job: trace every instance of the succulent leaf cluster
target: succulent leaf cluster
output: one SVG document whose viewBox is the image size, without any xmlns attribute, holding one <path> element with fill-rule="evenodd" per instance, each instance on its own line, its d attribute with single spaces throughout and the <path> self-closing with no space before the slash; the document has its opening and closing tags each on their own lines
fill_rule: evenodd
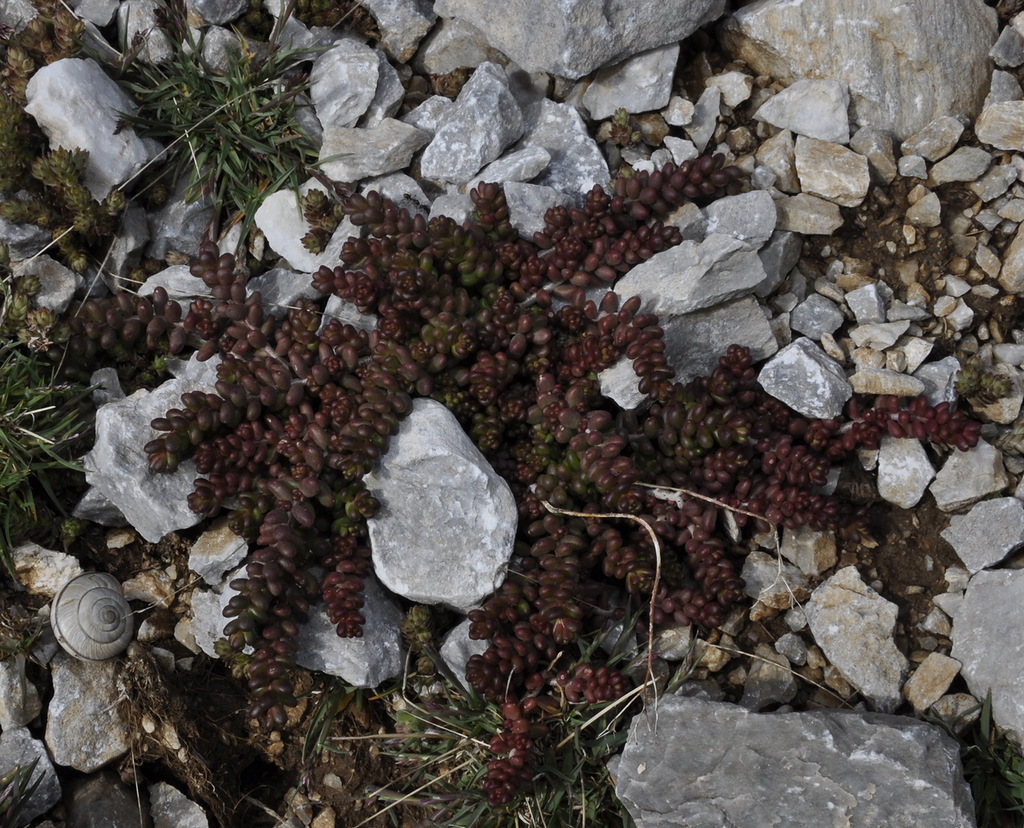
<svg viewBox="0 0 1024 828">
<path fill-rule="evenodd" d="M 71 321 L 71 351 L 82 357 L 161 345 L 173 353 L 196 347 L 200 359 L 219 357 L 215 392 L 184 394 L 180 405 L 152 422 L 158 436 L 145 447 L 152 470 L 171 470 L 192 456 L 200 473 L 188 504 L 207 517 L 229 508 L 231 528 L 252 543 L 245 577 L 234 582 L 225 633 L 229 650 L 252 652 L 244 666 L 253 700 L 250 712 L 270 727 L 281 726 L 295 694 L 290 677 L 299 626 L 318 599 L 342 637 L 362 634 L 362 587 L 371 567 L 366 524 L 380 505 L 362 483 L 418 396 L 445 403 L 514 492 L 521 513 L 513 568 L 501 588 L 470 616 L 472 637 L 490 642 L 468 665 L 467 678 L 475 692 L 503 710 L 484 787 L 492 807 L 505 806 L 529 780 L 545 735 L 544 711 L 555 704 L 603 703 L 629 690 L 632 677 L 584 655 L 583 643 L 628 616 L 642 629 L 667 623 L 717 626 L 743 591 L 736 564 L 741 551 L 720 528 L 722 510 L 740 509 L 736 523 L 838 529 L 856 541 L 861 519 L 846 503 L 817 491 L 829 469 L 860 446 L 875 446 L 884 434 L 919 437 L 962 448 L 975 444 L 980 424 L 921 399 L 904 410 L 895 398 L 852 403 L 844 419 L 804 419 L 759 389 L 747 349 L 732 346 L 713 373 L 684 385 L 674 381 L 660 325 L 636 297 L 621 299 L 608 288 L 634 265 L 681 241 L 679 229 L 664 221 L 680 203 L 736 190 L 740 172 L 716 155 L 595 186 L 579 208 L 550 209 L 543 231 L 526 240 L 511 226 L 501 187 L 483 183 L 472 192 L 476 215 L 465 222 L 409 214 L 375 192 L 340 195 L 340 209 L 364 234 L 347 240 L 336 268 L 321 267 L 311 278 L 319 294 L 343 298 L 377 319 L 369 333 L 325 315 L 320 301 L 299 303 L 280 321 L 267 313 L 233 259 L 206 242 L 191 267 L 211 293 L 184 310 L 162 293 L 87 301 Z M 599 373 L 624 359 L 630 361 L 646 404 L 626 411 L 601 393 Z M 659 540 L 661 561 L 648 533 L 635 523 L 551 513 L 549 506 L 578 512 L 627 514 L 646 522 Z M 647 486 L 678 487 L 701 496 L 668 501 Z"/>
</svg>

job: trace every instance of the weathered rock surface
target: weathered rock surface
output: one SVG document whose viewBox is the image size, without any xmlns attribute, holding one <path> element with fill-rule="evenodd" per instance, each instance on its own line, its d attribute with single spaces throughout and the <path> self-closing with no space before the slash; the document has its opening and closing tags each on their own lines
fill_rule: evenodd
<svg viewBox="0 0 1024 828">
<path fill-rule="evenodd" d="M 120 511 L 146 540 L 155 543 L 168 532 L 196 525 L 203 517 L 188 508 L 187 500 L 197 474 L 193 460 L 185 460 L 174 473 L 158 473 L 150 471 L 143 447 L 158 434 L 149 425 L 154 418 L 163 416 L 171 408 L 180 406 L 180 395 L 187 391 L 212 391 L 216 380 L 216 358 L 201 364 L 193 358 L 188 364 L 182 377 L 169 380 L 153 391 L 141 390 L 124 399 L 104 406 L 97 411 L 95 446 L 83 459 L 87 481 Z"/>
<path fill-rule="evenodd" d="M 988 52 L 997 37 L 996 15 L 992 9 L 974 0 L 950 0 L 939 5 L 928 0 L 913 0 L 897 5 L 881 0 L 825 0 L 813 3 L 795 3 L 788 0 L 762 0 L 737 11 L 721 27 L 721 38 L 732 54 L 756 70 L 788 84 L 805 77 L 842 81 L 849 86 L 853 118 L 860 124 L 891 130 L 900 140 L 913 134 L 941 115 L 974 118 L 981 109 L 991 70 Z"/>
<path fill-rule="evenodd" d="M 824 418 L 832 418 L 840 415 L 843 407 L 852 394 L 852 390 L 840 365 L 830 357 L 811 339 L 802 337 L 781 350 L 761 368 L 758 379 L 765 391 L 806 416 Z"/>
<path fill-rule="evenodd" d="M 128 752 L 128 724 L 121 714 L 118 702 L 122 692 L 117 679 L 119 666 L 118 661 L 88 662 L 77 660 L 59 651 L 51 663 L 54 694 L 48 706 L 45 740 L 55 763 L 87 773 L 94 771 Z"/>
<path fill-rule="evenodd" d="M 679 52 L 679 43 L 673 43 L 633 56 L 620 64 L 600 70 L 582 95 L 582 102 L 594 120 L 603 120 L 610 117 L 620 108 L 632 113 L 639 113 L 660 109 L 668 103 L 671 93 L 672 79 Z"/>
<path fill-rule="evenodd" d="M 18 767 L 37 762 L 36 768 L 30 778 L 30 784 L 37 784 L 36 788 L 25 801 L 13 826 L 26 825 L 36 818 L 44 814 L 61 801 L 61 789 L 59 780 L 44 743 L 32 737 L 28 729 L 23 727 L 4 727 L 0 734 L 0 779 Z"/>
<path fill-rule="evenodd" d="M 322 607 L 313 607 L 309 614 L 309 620 L 300 630 L 296 662 L 301 666 L 336 676 L 357 687 L 374 687 L 401 672 L 404 657 L 400 627 L 403 617 L 403 611 L 391 596 L 387 595 L 373 577 L 366 579 L 362 612 L 366 620 L 361 638 L 340 638 Z"/>
<path fill-rule="evenodd" d="M 925 449 L 919 440 L 908 438 L 894 438 L 889 435 L 884 435 L 880 444 L 878 458 L 877 481 L 879 495 L 887 501 L 903 508 L 911 508 L 918 503 L 935 475 L 935 471 Z"/>
<path fill-rule="evenodd" d="M 640 828 L 671 828 L 682 825 L 762 828 L 766 825 L 890 828 L 974 828 L 973 806 L 969 789 L 963 780 L 957 744 L 938 727 L 895 716 L 834 711 L 758 714 L 724 703 L 670 696 L 660 699 L 656 709 L 635 716 L 621 758 L 611 765 L 618 795 Z"/>
<path fill-rule="evenodd" d="M 976 573 L 970 580 L 964 598 L 953 620 L 951 656 L 962 664 L 961 672 L 972 694 L 978 699 L 984 699 L 991 689 L 993 718 L 1000 727 L 1013 730 L 1018 740 L 1024 738 L 1024 696 L 1020 691 L 1024 678 L 1024 638 L 1007 632 L 1023 629 L 1024 621 L 1024 570 L 987 570 Z"/>
<path fill-rule="evenodd" d="M 881 712 L 892 712 L 900 702 L 902 682 L 908 666 L 906 659 L 895 646 L 893 636 L 898 608 L 865 584 L 854 567 L 849 566 L 840 570 L 816 588 L 805 606 L 805 612 L 812 635 L 833 666 Z"/>
<path fill-rule="evenodd" d="M 504 578 L 504 567 L 511 554 L 517 523 L 517 506 L 507 483 L 497 475 L 462 430 L 454 416 L 443 405 L 428 399 L 417 399 L 376 469 L 365 477 L 366 486 L 382 505 L 368 523 L 375 573 L 392 592 L 422 603 L 442 603 L 465 612 L 497 588 Z"/>
<path fill-rule="evenodd" d="M 592 0 L 511 0 L 503 5 L 499 15 L 492 8 L 472 0 L 436 0 L 435 11 L 442 17 L 462 18 L 483 32 L 490 44 L 508 56 L 528 72 L 545 72 L 573 79 L 646 50 L 681 40 L 703 25 L 717 19 L 724 11 L 724 0 L 668 0 L 664 2 L 640 2 L 618 5 Z"/>
<path fill-rule="evenodd" d="M 499 157 L 503 151 L 523 134 L 524 124 L 520 106 L 510 91 L 508 78 L 502 66 L 491 63 L 484 63 L 478 66 L 457 97 L 454 106 L 445 113 L 436 133 L 424 151 L 420 161 L 423 176 L 434 181 L 461 184 L 466 182 L 485 165 Z"/>
<path fill-rule="evenodd" d="M 1001 453 L 983 439 L 975 446 L 967 451 L 953 450 L 929 488 L 939 508 L 945 511 L 955 511 L 986 496 L 1003 490 L 1010 482 L 1003 464 Z"/>
<path fill-rule="evenodd" d="M 997 564 L 1024 543 L 1024 502 L 1013 496 L 980 501 L 967 514 L 953 516 L 948 527 L 941 532 L 942 537 L 950 543 L 969 571 L 973 573 Z"/>
<path fill-rule="evenodd" d="M 107 76 L 96 62 L 90 59 L 66 58 L 44 66 L 33 75 L 28 84 L 25 111 L 33 117 L 48 137 L 52 146 L 70 150 L 81 148 L 89 153 L 83 180 L 93 197 L 99 200 L 107 196 L 114 187 L 126 181 L 154 157 L 159 148 L 153 141 L 142 141 L 130 126 L 119 130 L 118 125 L 123 113 L 134 113 L 137 108 L 134 102 Z"/>
</svg>

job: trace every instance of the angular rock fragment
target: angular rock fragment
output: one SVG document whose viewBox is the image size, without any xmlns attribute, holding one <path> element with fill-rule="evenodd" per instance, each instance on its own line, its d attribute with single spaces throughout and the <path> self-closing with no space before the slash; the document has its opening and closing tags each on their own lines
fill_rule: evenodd
<svg viewBox="0 0 1024 828">
<path fill-rule="evenodd" d="M 930 490 L 939 508 L 945 511 L 955 511 L 986 496 L 1004 490 L 1010 482 L 999 451 L 982 439 L 972 448 L 966 451 L 954 450 L 950 455 L 930 486 Z"/>
<path fill-rule="evenodd" d="M 859 124 L 890 130 L 902 141 L 942 114 L 973 119 L 981 108 L 991 69 L 988 51 L 995 42 L 998 31 L 995 11 L 973 0 L 949 0 L 938 5 L 930 0 L 910 0 L 895 6 L 886 0 L 824 0 L 812 3 L 794 3 L 787 0 L 766 0 L 741 8 L 725 21 L 719 33 L 729 53 L 758 71 L 791 85 L 800 78 L 822 78 L 848 84 L 854 118 Z"/>
<path fill-rule="evenodd" d="M 846 84 L 839 81 L 809 78 L 796 81 L 761 105 L 755 114 L 755 118 L 794 133 L 827 142 L 846 144 L 850 139 L 848 111 L 850 100 L 849 89 Z"/>
<path fill-rule="evenodd" d="M 442 17 L 464 19 L 483 32 L 489 43 L 529 72 L 546 72 L 566 78 L 577 79 L 600 67 L 611 64 L 652 48 L 680 41 L 700 27 L 718 18 L 724 9 L 724 0 L 664 0 L 656 3 L 642 2 L 618 5 L 596 0 L 566 0 L 538 3 L 533 0 L 509 0 L 502 5 L 500 14 L 495 13 L 494 8 L 477 0 L 436 0 L 434 10 Z"/>
<path fill-rule="evenodd" d="M 775 823 L 791 826 L 928 826 L 932 828 L 970 828 L 975 824 L 970 790 L 963 779 L 957 743 L 939 727 L 896 716 L 838 711 L 756 714 L 730 704 L 667 695 L 659 700 L 655 709 L 635 716 L 622 755 L 611 763 L 617 794 L 640 828 L 673 828 L 684 825 L 759 828 Z"/>
<path fill-rule="evenodd" d="M 959 558 L 971 573 L 999 564 L 1004 558 L 1024 544 L 1024 502 L 1014 497 L 1002 497 L 976 503 L 967 514 L 953 516 L 948 527 L 941 532 L 942 537 L 953 546 Z"/>
<path fill-rule="evenodd" d="M 785 347 L 762 367 L 758 379 L 765 391 L 806 416 L 829 419 L 837 417 L 841 414 L 843 406 L 853 393 L 841 366 L 823 352 L 820 347 L 809 338 L 802 337 Z"/>
<path fill-rule="evenodd" d="M 442 404 L 426 399 L 417 399 L 379 464 L 364 480 L 382 507 L 368 523 L 375 572 L 385 586 L 397 594 L 422 603 L 442 603 L 466 612 L 500 585 L 513 544 L 517 521 L 517 505 L 507 483 L 497 475 L 464 433 L 455 417 Z"/>
<path fill-rule="evenodd" d="M 921 442 L 911 438 L 894 438 L 889 435 L 884 435 L 879 448 L 877 478 L 879 495 L 886 501 L 903 508 L 911 508 L 917 504 L 935 475 L 935 471 Z"/>
<path fill-rule="evenodd" d="M 849 566 L 840 570 L 815 589 L 805 608 L 808 623 L 815 640 L 831 663 L 880 712 L 892 712 L 900 702 L 902 682 L 908 666 L 907 660 L 892 641 L 898 608 L 865 584 L 854 567 Z"/>
<path fill-rule="evenodd" d="M 92 59 L 65 58 L 40 68 L 30 79 L 27 87 L 25 112 L 32 116 L 46 134 L 52 146 L 72 150 L 81 148 L 89 153 L 83 180 L 93 197 L 98 200 L 105 198 L 113 188 L 127 181 L 155 156 L 160 148 L 154 141 L 140 139 L 130 126 L 121 129 L 119 125 L 124 113 L 133 114 L 138 107 Z"/>
<path fill-rule="evenodd" d="M 679 53 L 679 43 L 674 43 L 635 55 L 619 64 L 598 71 L 582 96 L 582 102 L 593 120 L 603 120 L 612 116 L 620 108 L 632 113 L 640 113 L 660 109 L 668 103 L 671 93 L 672 79 Z"/>
<path fill-rule="evenodd" d="M 984 570 L 974 575 L 969 582 L 964 598 L 953 620 L 951 656 L 962 664 L 961 673 L 975 698 L 984 699 L 991 690 L 993 718 L 996 724 L 1015 733 L 1017 741 L 1024 738 L 1024 698 L 1020 691 L 1024 678 L 1024 638 L 1007 632 L 1023 629 L 1024 621 L 1024 570 Z"/>
<path fill-rule="evenodd" d="M 457 97 L 454 106 L 447 112 L 421 158 L 421 172 L 424 177 L 434 181 L 461 184 L 466 182 L 485 165 L 499 157 L 503 151 L 523 134 L 524 123 L 519 105 L 509 89 L 509 81 L 504 69 L 495 63 L 484 63 L 478 66 Z"/>
<path fill-rule="evenodd" d="M 858 206 L 863 200 L 870 184 L 868 162 L 866 158 L 838 144 L 800 135 L 795 142 L 795 164 L 802 192 L 821 197 L 842 206 Z"/>
</svg>

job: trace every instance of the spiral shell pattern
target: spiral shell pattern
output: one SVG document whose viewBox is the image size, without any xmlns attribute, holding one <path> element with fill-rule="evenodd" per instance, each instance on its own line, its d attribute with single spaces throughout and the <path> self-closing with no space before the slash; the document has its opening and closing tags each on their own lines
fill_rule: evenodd
<svg viewBox="0 0 1024 828">
<path fill-rule="evenodd" d="M 51 623 L 56 639 L 65 651 L 76 658 L 92 661 L 101 661 L 115 657 L 125 650 L 133 636 L 132 612 L 117 579 L 106 573 L 85 573 L 67 582 L 53 599 L 51 610 Z"/>
</svg>

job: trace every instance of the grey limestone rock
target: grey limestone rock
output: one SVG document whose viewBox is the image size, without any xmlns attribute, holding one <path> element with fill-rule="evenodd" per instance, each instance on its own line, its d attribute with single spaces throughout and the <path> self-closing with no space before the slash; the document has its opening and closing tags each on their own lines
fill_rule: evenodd
<svg viewBox="0 0 1024 828">
<path fill-rule="evenodd" d="M 150 257 L 162 261 L 172 252 L 191 256 L 196 254 L 204 233 L 213 217 L 213 209 L 212 198 L 201 196 L 193 201 L 187 201 L 185 181 L 174 190 L 163 207 L 148 213 L 150 239 L 147 252 Z"/>
<path fill-rule="evenodd" d="M 27 84 L 25 111 L 32 116 L 49 139 L 52 146 L 68 149 L 82 148 L 90 153 L 83 178 L 85 185 L 96 200 L 105 198 L 114 187 L 128 180 L 156 155 L 159 149 L 155 142 L 141 140 L 131 127 L 117 128 L 123 113 L 135 113 L 136 105 L 103 71 L 92 59 L 65 58 L 40 68 Z"/>
<path fill-rule="evenodd" d="M 620 296 L 640 296 L 645 310 L 665 318 L 711 307 L 752 292 L 766 277 L 763 265 L 755 252 L 740 239 L 715 232 L 701 242 L 687 241 L 658 253 L 635 267 L 616 282 L 615 289 Z"/>
<path fill-rule="evenodd" d="M 45 740 L 55 763 L 87 773 L 95 771 L 128 752 L 128 724 L 122 716 L 118 702 L 121 692 L 117 678 L 119 661 L 85 662 L 59 651 L 51 663 L 53 695 L 48 707 Z"/>
<path fill-rule="evenodd" d="M 150 814 L 154 828 L 209 828 L 209 820 L 203 808 L 191 800 L 176 788 L 165 782 L 158 782 L 149 786 Z"/>
<path fill-rule="evenodd" d="M 996 492 L 1000 492 L 1009 485 L 1009 478 L 1003 464 L 1001 453 L 983 439 L 975 446 L 967 451 L 953 450 L 930 486 L 930 490 L 939 508 L 945 511 L 955 511 Z"/>
<path fill-rule="evenodd" d="M 33 298 L 33 306 L 43 308 L 47 308 L 61 315 L 67 308 L 75 293 L 84 282 L 83 278 L 43 253 L 13 265 L 12 270 L 16 277 L 31 275 L 39 279 L 39 289 Z"/>
<path fill-rule="evenodd" d="M 974 828 L 973 802 L 962 772 L 957 743 L 940 728 L 904 717 L 837 711 L 757 714 L 731 704 L 666 695 L 652 709 L 634 717 L 621 757 L 611 765 L 618 795 L 640 828 L 673 828 L 684 825 L 759 828 L 770 825 L 870 828 L 918 828 Z"/>
<path fill-rule="evenodd" d="M 706 230 L 707 234 L 718 233 L 734 236 L 749 245 L 754 249 L 759 249 L 772 237 L 777 220 L 777 212 L 774 201 L 768 192 L 761 190 L 754 190 L 749 192 L 717 199 L 704 208 L 703 212 L 707 220 Z"/>
<path fill-rule="evenodd" d="M 894 438 L 886 434 L 881 441 L 878 457 L 877 482 L 879 495 L 885 500 L 903 508 L 911 508 L 918 503 L 935 475 L 935 471 L 921 442 L 912 438 Z"/>
<path fill-rule="evenodd" d="M 391 65 L 383 52 L 377 51 L 379 65 L 378 78 L 374 96 L 362 118 L 362 125 L 368 127 L 374 127 L 386 118 L 390 118 L 397 113 L 405 94 L 405 90 L 397 70 Z"/>
<path fill-rule="evenodd" d="M 720 113 L 721 93 L 720 88 L 713 86 L 708 86 L 701 94 L 694 106 L 693 117 L 685 128 L 687 134 L 693 143 L 698 154 L 703 152 L 714 133 L 716 129 Z"/>
<path fill-rule="evenodd" d="M 504 192 L 509 211 L 509 220 L 519 233 L 528 240 L 534 233 L 543 231 L 545 224 L 544 216 L 547 210 L 556 206 L 569 206 L 574 203 L 571 196 L 549 187 L 527 183 L 509 182 L 504 185 Z"/>
<path fill-rule="evenodd" d="M 413 155 L 430 141 L 430 133 L 398 120 L 386 118 L 372 128 L 352 128 L 332 127 L 325 129 L 320 154 L 321 169 L 334 181 L 346 183 L 359 181 L 368 177 L 385 175 L 403 169 L 409 165 Z"/>
<path fill-rule="evenodd" d="M 896 648 L 893 637 L 898 608 L 865 584 L 853 566 L 841 569 L 815 589 L 804 609 L 813 638 L 834 667 L 880 712 L 892 712 L 900 702 L 902 683 L 908 668 L 907 658 Z"/>
<path fill-rule="evenodd" d="M 1024 676 L 1024 638 L 1009 631 L 1019 631 L 1024 623 L 1024 570 L 986 570 L 977 573 L 972 577 L 953 621 L 951 656 L 962 664 L 961 672 L 972 694 L 978 699 L 984 699 L 991 689 L 993 719 L 999 726 L 1013 731 L 1019 741 L 1024 737 L 1024 696 L 1019 692 Z"/>
<path fill-rule="evenodd" d="M 902 155 L 915 155 L 920 156 L 931 162 L 935 162 L 943 158 L 952 151 L 964 130 L 964 124 L 957 118 L 947 115 L 943 115 L 933 120 L 918 131 L 904 140 L 900 146 Z"/>
<path fill-rule="evenodd" d="M 992 157 L 990 153 L 978 147 L 961 147 L 937 163 L 931 168 L 928 182 L 928 186 L 937 186 L 954 181 L 967 182 L 974 181 L 986 173 L 992 162 Z"/>
<path fill-rule="evenodd" d="M 61 786 L 54 767 L 44 743 L 33 737 L 26 727 L 5 727 L 0 732 L 0 779 L 18 767 L 37 762 L 35 769 L 30 778 L 30 784 L 38 784 L 32 794 L 28 797 L 20 811 L 14 826 L 26 825 L 33 820 L 49 811 L 61 801 Z"/>
<path fill-rule="evenodd" d="M 51 239 L 51 232 L 31 223 L 14 223 L 0 216 L 0 244 L 7 245 L 12 261 L 16 261 L 28 259 L 41 251 Z"/>
<path fill-rule="evenodd" d="M 138 37 L 140 44 L 138 59 L 151 64 L 168 63 L 173 57 L 173 47 L 167 33 L 158 25 L 157 12 L 158 6 L 155 0 L 125 0 L 117 9 L 119 36 L 122 43 L 133 43 Z"/>
<path fill-rule="evenodd" d="M 790 317 L 790 324 L 793 329 L 818 342 L 824 333 L 832 334 L 844 323 L 845 319 L 842 312 L 834 302 L 826 297 L 816 293 L 810 296 L 794 308 Z"/>
<path fill-rule="evenodd" d="M 869 173 L 873 182 L 877 184 L 890 184 L 897 174 L 896 160 L 894 154 L 892 136 L 888 132 L 869 126 L 859 128 L 850 139 L 850 149 L 867 158 L 869 165 Z"/>
<path fill-rule="evenodd" d="M 465 192 L 469 192 L 481 182 L 505 184 L 512 182 L 528 182 L 540 174 L 550 164 L 551 156 L 544 148 L 537 146 L 527 146 L 506 154 L 489 164 L 460 189 Z"/>
<path fill-rule="evenodd" d="M 37 687 L 26 677 L 25 666 L 26 662 L 24 653 L 19 653 L 0 662 L 0 731 L 20 728 L 27 725 L 41 713 L 41 703 Z M 0 769 L 0 778 L 4 774 Z"/>
<path fill-rule="evenodd" d="M 745 557 L 741 574 L 744 584 L 744 592 L 755 600 L 750 612 L 750 621 L 758 621 L 775 616 L 781 611 L 790 609 L 795 603 L 805 601 L 810 593 L 808 579 L 797 567 L 782 560 L 777 556 L 768 554 L 760 550 L 754 550 Z"/>
<path fill-rule="evenodd" d="M 745 681 L 743 696 L 738 704 L 748 710 L 756 712 L 771 704 L 786 703 L 792 700 L 797 692 L 797 683 L 786 657 L 776 652 L 767 644 L 759 643 L 755 649 L 755 655 Z"/>
<path fill-rule="evenodd" d="M 504 65 L 507 61 L 507 57 L 489 45 L 482 32 L 465 20 L 458 18 L 441 18 L 426 37 L 412 60 L 412 65 L 418 70 L 426 74 L 446 75 L 459 68 L 474 68 L 485 62 L 491 62 Z"/>
<path fill-rule="evenodd" d="M 1024 63 L 1024 39 L 1014 26 L 1008 25 L 1003 30 L 989 53 L 996 65 L 1003 68 L 1015 68 Z"/>
<path fill-rule="evenodd" d="M 848 86 L 841 81 L 808 78 L 796 81 L 761 105 L 755 114 L 755 118 L 782 129 L 788 129 L 794 133 L 828 142 L 847 144 L 850 139 L 850 132 L 848 112 L 850 98 Z"/>
<path fill-rule="evenodd" d="M 720 35 L 731 56 L 745 61 L 753 69 L 789 84 L 802 77 L 842 81 L 849 86 L 853 116 L 857 123 L 890 130 L 902 141 L 941 115 L 974 118 L 981 109 L 991 69 L 988 53 L 998 34 L 995 10 L 973 0 L 950 0 L 939 5 L 929 0 L 912 0 L 895 6 L 887 0 L 824 0 L 812 3 L 794 3 L 789 0 L 763 0 L 738 10 L 721 26 Z"/>
<path fill-rule="evenodd" d="M 824 418 L 838 417 L 853 392 L 841 366 L 832 359 L 811 339 L 802 336 L 780 351 L 762 367 L 758 379 L 765 391 L 806 416 Z"/>
<path fill-rule="evenodd" d="M 805 235 L 830 235 L 844 223 L 837 203 L 806 193 L 799 194 L 779 199 L 775 203 L 778 211 L 778 228 Z"/>
<path fill-rule="evenodd" d="M 504 69 L 497 64 L 487 62 L 477 67 L 458 95 L 454 105 L 444 115 L 433 138 L 427 146 L 421 158 L 421 169 L 423 176 L 433 181 L 461 184 L 469 180 L 485 165 L 498 158 L 506 148 L 522 136 L 524 127 L 523 116 L 519 105 L 509 88 L 509 79 Z"/>
<path fill-rule="evenodd" d="M 578 201 L 597 184 L 608 185 L 609 175 L 608 165 L 598 145 L 590 135 L 582 118 L 572 106 L 545 99 L 529 108 L 526 129 L 518 147 L 541 147 L 550 154 L 550 164 L 532 183 L 549 187 L 572 196 Z"/>
<path fill-rule="evenodd" d="M 801 135 L 797 135 L 795 143 L 794 161 L 801 188 L 804 193 L 821 197 L 840 205 L 850 207 L 859 205 L 866 196 L 870 182 L 868 161 L 865 157 L 839 144 Z"/>
<path fill-rule="evenodd" d="M 473 639 L 469 637 L 470 621 L 465 619 L 447 633 L 444 638 L 439 651 L 441 656 L 464 687 L 468 687 L 465 677 L 468 660 L 474 655 L 482 654 L 489 646 L 486 640 Z"/>
<path fill-rule="evenodd" d="M 436 0 L 435 11 L 442 17 L 464 19 L 483 32 L 488 42 L 529 72 L 546 72 L 566 78 L 577 79 L 595 70 L 652 48 L 680 41 L 701 26 L 717 19 L 724 11 L 724 0 L 673 0 L 633 2 L 626 4 L 611 4 L 596 0 L 510 0 L 502 5 L 500 14 L 495 14 L 493 8 L 476 0 Z"/>
<path fill-rule="evenodd" d="M 340 638 L 322 606 L 311 607 L 308 620 L 300 629 L 296 661 L 300 666 L 339 677 L 357 687 L 373 687 L 401 673 L 404 657 L 400 627 L 404 613 L 393 598 L 385 593 L 375 578 L 365 578 L 363 614 L 366 619 L 361 638 Z"/>
<path fill-rule="evenodd" d="M 367 522 L 375 571 L 384 585 L 397 594 L 422 603 L 441 603 L 465 611 L 495 590 L 504 578 L 505 565 L 511 556 L 517 521 L 517 506 L 507 483 L 497 475 L 459 426 L 457 419 L 442 404 L 426 399 L 417 399 L 409 416 L 405 418 L 377 467 L 365 477 L 366 486 L 382 504 L 376 515 Z"/>
<path fill-rule="evenodd" d="M 582 102 L 594 120 L 603 120 L 612 116 L 618 109 L 624 109 L 628 112 L 639 113 L 660 109 L 668 104 L 671 92 L 672 80 L 680 48 L 678 43 L 673 43 L 632 56 L 619 64 L 599 70 L 582 96 Z"/>
<path fill-rule="evenodd" d="M 979 141 L 1000 149 L 1020 152 L 1024 150 L 1024 100 L 1010 100 L 991 103 L 985 107 L 975 124 L 975 131 Z"/>
<path fill-rule="evenodd" d="M 953 546 L 958 556 L 970 572 L 974 573 L 997 564 L 1024 543 L 1024 502 L 1014 497 L 1003 497 L 982 501 L 976 504 L 966 514 L 953 516 L 948 527 L 941 532 L 942 537 Z"/>
<path fill-rule="evenodd" d="M 207 24 L 224 25 L 234 20 L 249 8 L 249 0 L 186 0 L 186 5 L 191 13 Z"/>
<path fill-rule="evenodd" d="M 318 118 L 325 129 L 354 127 L 357 121 L 368 109 L 375 96 L 379 77 L 380 61 L 376 52 L 371 48 L 353 39 L 343 38 L 330 49 L 317 57 L 310 73 L 310 94 Z"/>
<path fill-rule="evenodd" d="M 168 409 L 179 406 L 181 394 L 187 391 L 212 391 L 216 381 L 215 360 L 199 363 L 193 359 L 182 378 L 169 379 L 153 391 L 140 390 L 125 399 L 105 405 L 96 412 L 96 444 L 83 460 L 87 482 L 115 506 L 146 540 L 155 543 L 168 532 L 196 525 L 203 517 L 188 509 L 187 498 L 197 474 L 194 463 L 190 460 L 183 461 L 174 473 L 151 472 L 143 448 L 156 434 L 149 424 L 154 418 L 164 416 Z"/>
<path fill-rule="evenodd" d="M 377 22 L 381 33 L 381 44 L 391 57 L 400 62 L 408 62 L 414 55 L 421 40 L 430 30 L 436 19 L 436 15 L 429 0 L 361 0 L 361 4 L 370 12 Z"/>
<path fill-rule="evenodd" d="M 225 572 L 238 566 L 248 554 L 248 543 L 230 529 L 226 519 L 219 519 L 197 539 L 191 548 L 188 563 L 189 569 L 197 574 L 208 584 L 213 586 L 221 583 Z"/>
</svg>

